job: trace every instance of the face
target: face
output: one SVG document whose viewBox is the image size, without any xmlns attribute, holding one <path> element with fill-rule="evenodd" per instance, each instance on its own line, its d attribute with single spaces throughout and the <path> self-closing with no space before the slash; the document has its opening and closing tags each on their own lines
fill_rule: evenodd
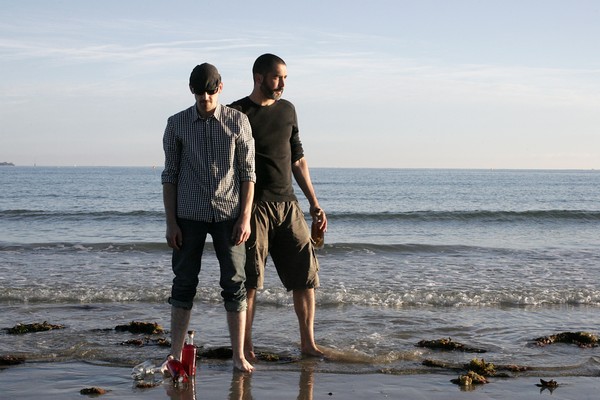
<svg viewBox="0 0 600 400">
<path fill-rule="evenodd" d="M 216 90 L 208 92 L 204 91 L 199 93 L 195 93 L 193 88 L 190 85 L 190 89 L 194 95 L 196 102 L 196 106 L 200 115 L 205 116 L 209 116 L 213 114 L 217 106 L 219 93 L 222 91 L 223 84 L 221 82 Z"/>
<path fill-rule="evenodd" d="M 286 78 L 287 80 L 287 67 L 283 64 L 279 64 L 275 69 L 264 76 L 262 76 L 262 80 L 260 84 L 261 93 L 268 99 L 273 100 L 279 100 L 283 94 L 285 83 Z"/>
</svg>

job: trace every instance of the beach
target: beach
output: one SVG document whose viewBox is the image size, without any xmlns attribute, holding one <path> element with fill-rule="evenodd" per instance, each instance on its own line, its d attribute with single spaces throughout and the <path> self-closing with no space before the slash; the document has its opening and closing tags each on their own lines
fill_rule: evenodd
<svg viewBox="0 0 600 400">
<path fill-rule="evenodd" d="M 104 399 L 216 399 L 231 400 L 254 399 L 268 400 L 273 399 L 419 399 L 436 400 L 476 398 L 481 399 L 530 399 L 539 398 L 587 400 L 597 399 L 598 377 L 567 377 L 560 379 L 562 385 L 552 391 L 535 386 L 540 381 L 534 377 L 507 379 L 494 379 L 490 383 L 469 388 L 462 388 L 450 382 L 453 376 L 444 374 L 397 375 L 385 374 L 341 374 L 322 372 L 312 374 L 310 366 L 311 362 L 301 368 L 284 371 L 271 371 L 259 368 L 251 375 L 232 371 L 228 365 L 214 366 L 199 365 L 195 386 L 175 387 L 168 381 L 151 388 L 141 389 L 136 387 L 130 376 L 130 368 L 79 362 L 23 364 L 0 371 L 0 384 L 3 399 L 81 399 L 87 397 L 79 393 L 82 388 L 99 387 L 105 389 L 107 393 L 98 397 Z"/>
<path fill-rule="evenodd" d="M 272 264 L 268 263 L 264 289 L 258 293 L 253 342 L 257 349 L 282 356 L 278 362 L 259 362 L 251 378 L 233 373 L 230 360 L 200 358 L 194 393 L 197 399 L 376 398 L 437 399 L 525 399 L 549 396 L 553 399 L 593 399 L 600 374 L 600 349 L 595 341 L 584 346 L 574 341 L 541 343 L 535 340 L 572 332 L 598 336 L 600 329 L 600 171 L 329 169 L 312 170 L 314 184 L 329 221 L 324 248 L 318 251 L 321 287 L 316 290 L 315 336 L 318 344 L 329 351 L 326 360 L 302 359 L 298 351 L 298 326 L 290 294 L 283 289 Z M 83 398 L 79 390 L 98 386 L 108 391 L 99 398 L 193 398 L 191 391 L 173 388 L 166 382 L 145 390 L 136 387 L 130 373 L 133 366 L 146 360 L 163 361 L 170 349 L 159 344 L 169 340 L 170 251 L 165 243 L 159 171 L 154 168 L 82 167 L 16 167 L 0 170 L 0 317 L 0 356 L 14 355 L 26 362 L 0 369 L 0 398 Z M 218 280 L 219 268 L 210 242 L 206 249 L 190 326 L 197 332 L 195 342 L 201 350 L 228 347 L 229 340 Z M 453 383 L 474 359 L 497 365 L 499 374 L 488 377 L 489 382 L 469 389 Z M 151 335 L 119 331 L 117 327 L 134 321 L 157 324 L 162 329 Z M 10 327 L 47 321 L 61 327 L 45 332 L 9 334 Z M 481 352 L 420 347 L 419 342 L 449 340 Z M 555 391 L 539 388 L 540 379 L 558 381 Z"/>
</svg>

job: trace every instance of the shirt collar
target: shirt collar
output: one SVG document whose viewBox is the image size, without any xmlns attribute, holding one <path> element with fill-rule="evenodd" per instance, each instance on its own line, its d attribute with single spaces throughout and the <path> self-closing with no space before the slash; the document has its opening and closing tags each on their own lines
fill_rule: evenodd
<svg viewBox="0 0 600 400">
<path fill-rule="evenodd" d="M 192 108 L 193 108 L 196 119 L 207 120 L 205 119 L 214 118 L 219 119 L 221 115 L 222 111 L 222 104 L 218 103 L 215 110 L 214 114 L 210 117 L 209 118 L 205 118 L 200 115 L 196 106 L 196 104 L 194 104 Z"/>
</svg>

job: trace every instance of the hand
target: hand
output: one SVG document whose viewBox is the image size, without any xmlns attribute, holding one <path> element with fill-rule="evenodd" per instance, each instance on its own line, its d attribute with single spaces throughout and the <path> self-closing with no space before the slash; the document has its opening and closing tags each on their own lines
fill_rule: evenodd
<svg viewBox="0 0 600 400">
<path fill-rule="evenodd" d="M 322 209 L 318 206 L 312 206 L 310 209 L 310 213 L 314 221 L 317 221 L 319 230 L 323 232 L 326 232 L 328 223 L 327 222 L 327 218 L 326 214 L 323 209 Z"/>
<path fill-rule="evenodd" d="M 177 224 L 168 224 L 165 237 L 167 241 L 168 246 L 176 250 L 180 250 L 183 242 L 183 238 L 181 230 Z"/>
<path fill-rule="evenodd" d="M 250 222 L 244 218 L 240 217 L 236 222 L 233 229 L 231 240 L 236 246 L 241 244 L 245 242 L 249 239 L 251 231 Z"/>
</svg>

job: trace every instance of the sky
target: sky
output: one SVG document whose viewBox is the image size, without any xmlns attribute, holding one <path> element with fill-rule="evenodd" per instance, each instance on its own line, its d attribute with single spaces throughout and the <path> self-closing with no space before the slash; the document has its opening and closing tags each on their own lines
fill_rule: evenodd
<svg viewBox="0 0 600 400">
<path fill-rule="evenodd" d="M 207 61 L 218 67 L 225 85 L 219 101 L 225 105 L 249 94 L 252 88 L 251 64 L 262 53 L 274 53 L 286 60 L 288 75 L 284 97 L 295 104 L 306 157 L 310 167 L 556 169 L 600 169 L 600 2 L 575 0 L 370 0 L 235 1 L 77 0 L 0 0 L 0 160 L 18 165 L 59 166 L 163 166 L 162 136 L 168 117 L 194 104 L 187 85 L 192 67 Z"/>
</svg>

